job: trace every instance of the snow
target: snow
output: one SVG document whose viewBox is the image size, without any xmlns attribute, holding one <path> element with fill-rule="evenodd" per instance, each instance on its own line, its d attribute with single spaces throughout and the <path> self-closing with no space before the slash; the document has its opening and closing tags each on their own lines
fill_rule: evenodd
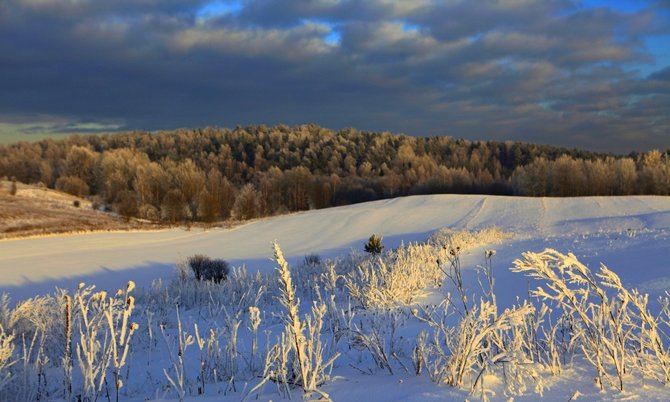
<svg viewBox="0 0 670 402">
<path fill-rule="evenodd" d="M 289 263 L 295 264 L 308 254 L 316 253 L 325 258 L 345 255 L 352 249 L 360 250 L 371 233 L 381 234 L 387 248 L 412 241 L 422 241 L 439 228 L 478 230 L 493 227 L 512 234 L 512 238 L 475 248 L 462 257 L 466 284 L 474 287 L 476 266 L 484 263 L 484 249 L 496 249 L 493 262 L 497 299 L 503 307 L 511 306 L 517 296 L 526 297 L 528 288 L 537 286 L 524 276 L 508 271 L 523 251 L 539 251 L 550 248 L 572 253 L 593 270 L 604 264 L 621 276 L 623 284 L 650 294 L 650 305 L 670 288 L 670 197 L 648 196 L 561 198 L 527 198 L 468 195 L 434 195 L 406 197 L 301 213 L 253 221 L 230 229 L 174 229 L 148 232 L 98 233 L 0 241 L 0 292 L 8 291 L 14 301 L 51 291 L 56 287 L 74 289 L 79 282 L 94 283 L 100 289 L 116 290 L 132 279 L 142 288 L 158 277 L 174 277 L 175 263 L 195 253 L 228 260 L 235 266 L 245 265 L 249 270 L 268 272 L 277 266 L 272 260 L 271 242 L 277 239 Z M 382 370 L 367 376 L 347 366 L 337 369 L 334 378 L 322 388 L 336 401 L 378 400 L 399 401 L 478 400 L 466 391 L 433 384 L 426 375 L 418 376 L 399 370 L 393 376 Z M 670 390 L 652 386 L 622 394 L 609 392 L 600 394 L 593 384 L 593 373 L 578 363 L 562 376 L 550 379 L 543 401 L 567 401 L 576 389 L 583 394 L 577 400 L 670 400 Z M 241 393 L 224 396 L 192 397 L 194 401 L 240 400 Z M 539 395 L 530 392 L 513 398 L 516 402 L 538 400 Z M 268 393 L 260 399 L 284 400 L 280 395 Z M 167 390 L 163 396 L 156 391 L 155 399 L 174 398 Z M 419 302 L 430 303 L 436 295 L 429 294 Z M 508 400 L 501 395 L 493 395 L 492 400 Z M 296 389 L 294 399 L 300 394 Z"/>
<path fill-rule="evenodd" d="M 175 229 L 147 232 L 78 234 L 31 239 L 0 240 L 0 291 L 8 291 L 15 300 L 53 290 L 55 286 L 72 288 L 80 282 L 105 284 L 111 288 L 123 286 L 130 278 L 145 286 L 154 278 L 171 276 L 177 260 L 198 253 L 228 260 L 235 266 L 244 264 L 251 269 L 269 269 L 274 267 L 271 259 L 271 241 L 278 240 L 289 262 L 295 262 L 310 253 L 317 253 L 323 257 L 346 254 L 351 248 L 359 249 L 372 232 L 381 234 L 387 247 L 394 247 L 402 242 L 420 241 L 436 230 L 445 227 L 455 229 L 480 229 L 494 226 L 515 234 L 517 240 L 540 239 L 535 248 L 541 248 L 544 239 L 561 237 L 555 248 L 575 248 L 571 240 L 580 236 L 610 233 L 624 237 L 631 233 L 641 236 L 619 240 L 629 245 L 647 243 L 648 236 L 664 236 L 670 228 L 670 198 L 653 196 L 562 198 L 525 198 L 470 195 L 434 195 L 406 197 L 301 213 L 255 221 L 231 229 L 193 230 Z M 526 249 L 513 248 L 514 259 Z M 652 252 L 660 258 L 665 248 Z M 654 233 L 636 234 L 646 230 Z"/>
</svg>

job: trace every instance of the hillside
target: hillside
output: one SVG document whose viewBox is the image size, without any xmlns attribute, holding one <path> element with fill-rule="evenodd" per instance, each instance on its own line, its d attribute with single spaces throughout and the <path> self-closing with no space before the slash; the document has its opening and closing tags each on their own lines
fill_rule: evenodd
<svg viewBox="0 0 670 402">
<path fill-rule="evenodd" d="M 328 394 L 333 401 L 461 401 L 465 400 L 520 401 L 624 400 L 667 401 L 670 396 L 661 368 L 670 358 L 670 351 L 654 349 L 648 325 L 639 326 L 639 312 L 629 305 L 627 312 L 600 316 L 597 311 L 620 312 L 623 289 L 637 289 L 648 296 L 648 308 L 661 330 L 661 342 L 670 343 L 665 331 L 670 327 L 667 292 L 670 282 L 670 198 L 658 196 L 560 198 L 524 198 L 489 196 L 437 195 L 398 198 L 256 220 L 230 229 L 171 229 L 143 232 L 78 234 L 0 241 L 0 291 L 9 292 L 0 309 L 0 324 L 27 339 L 33 334 L 46 334 L 29 365 L 16 364 L 7 372 L 16 379 L 3 390 L 0 382 L 0 396 L 21 395 L 17 400 L 63 400 L 63 357 L 65 299 L 60 293 L 43 297 L 57 287 L 67 290 L 75 302 L 73 347 L 81 354 L 83 339 L 96 339 L 103 348 L 85 360 L 77 354 L 72 375 L 73 395 L 93 397 L 108 392 L 87 386 L 82 374 L 89 363 L 99 364 L 108 345 L 109 325 L 121 325 L 122 312 L 139 324 L 124 368 L 120 401 L 186 401 L 296 400 L 302 392 L 293 379 L 282 378 L 281 347 L 294 357 L 292 346 L 279 340 L 288 331 L 284 295 L 271 242 L 277 239 L 289 263 L 301 320 L 321 329 L 305 333 L 325 359 L 336 356 L 331 370 L 319 371 L 318 391 L 310 393 L 312 399 Z M 594 274 L 603 263 L 617 275 L 617 280 L 599 288 L 609 294 L 607 303 L 601 305 L 596 292 L 578 293 L 588 301 L 580 311 L 605 320 L 585 321 L 576 308 L 563 310 L 549 300 L 528 297 L 543 282 L 509 270 L 515 266 L 540 267 L 537 258 L 559 258 L 552 267 L 567 287 L 579 291 L 581 285 L 566 278 L 581 263 Z M 181 277 L 175 267 L 195 253 L 228 260 L 234 268 L 220 285 L 198 281 L 185 272 Z M 362 245 L 372 232 L 382 235 L 388 253 L 371 259 L 361 254 Z M 454 381 L 447 370 L 461 354 L 467 359 L 463 378 Z M 605 341 L 619 333 L 623 348 L 610 358 Z M 44 357 L 54 364 L 46 383 L 36 381 Z M 85 375 L 111 381 L 113 365 L 105 369 Z M 602 353 L 604 372 L 599 373 L 590 359 L 592 353 Z M 486 291 L 482 276 L 489 269 L 496 297 Z M 455 284 L 453 263 L 461 267 L 463 294 Z M 603 332 L 595 342 L 583 331 L 584 326 Z M 474 354 L 464 355 L 469 349 L 458 344 L 476 338 Z M 319 254 L 321 262 L 305 265 L 304 255 Z M 623 363 L 626 369 L 619 384 L 615 362 Z M 189 336 L 201 336 L 199 343 L 189 344 Z M 320 316 L 319 324 L 306 318 Z"/>
<path fill-rule="evenodd" d="M 524 243 L 535 240 L 535 247 L 557 243 L 570 248 L 589 243 L 576 240 L 583 237 L 634 235 L 629 241 L 639 239 L 648 232 L 666 234 L 670 229 L 670 198 L 654 196 L 562 198 L 525 198 L 469 195 L 433 195 L 405 197 L 300 213 L 258 220 L 231 229 L 189 230 L 177 228 L 148 232 L 126 233 L 96 233 L 0 242 L 0 288 L 19 287 L 15 290 L 23 295 L 53 289 L 54 284 L 73 286 L 80 281 L 97 282 L 96 275 L 102 275 L 112 288 L 130 279 L 147 285 L 156 276 L 168 277 L 173 274 L 174 264 L 180 259 L 199 253 L 225 259 L 236 265 L 246 264 L 250 269 L 260 268 L 267 270 L 272 268 L 270 242 L 278 239 L 290 261 L 298 261 L 306 254 L 317 253 L 324 257 L 346 254 L 352 248 L 361 250 L 363 243 L 372 232 L 384 235 L 386 247 L 394 247 L 403 242 L 423 240 L 434 231 L 446 227 L 456 230 L 495 227 L 514 234 L 514 241 Z M 16 271 L 16 265 L 31 267 L 30 271 Z M 526 250 L 513 246 L 518 254 Z M 636 252 L 635 247 L 629 247 L 629 252 Z"/>
<path fill-rule="evenodd" d="M 102 231 L 147 229 L 155 226 L 134 220 L 128 221 L 113 214 L 107 213 L 93 209 L 91 201 L 45 187 L 17 183 L 17 191 L 15 195 L 10 194 L 11 181 L 0 180 L 0 239 L 41 236 L 55 234 Z"/>
</svg>

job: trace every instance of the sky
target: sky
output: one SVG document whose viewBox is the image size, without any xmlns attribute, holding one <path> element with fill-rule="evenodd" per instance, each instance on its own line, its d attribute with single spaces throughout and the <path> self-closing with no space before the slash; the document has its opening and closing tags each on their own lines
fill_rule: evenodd
<svg viewBox="0 0 670 402">
<path fill-rule="evenodd" d="M 446 135 L 474 140 L 523 141 L 619 153 L 670 148 L 670 0 L 364 0 L 0 0 L 0 144 L 69 134 L 214 126 L 231 127 L 255 124 L 316 124 L 337 130 L 349 127 L 422 136 Z"/>
</svg>

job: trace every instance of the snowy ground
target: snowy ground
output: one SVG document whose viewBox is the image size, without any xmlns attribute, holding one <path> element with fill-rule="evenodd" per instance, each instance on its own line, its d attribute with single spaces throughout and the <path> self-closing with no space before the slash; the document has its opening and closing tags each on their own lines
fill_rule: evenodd
<svg viewBox="0 0 670 402">
<path fill-rule="evenodd" d="M 250 269 L 273 269 L 271 241 L 278 240 L 289 262 L 299 261 L 306 254 L 317 253 L 324 257 L 346 254 L 351 248 L 360 249 L 371 233 L 382 234 L 386 247 L 394 247 L 402 242 L 422 241 L 434 231 L 444 227 L 475 230 L 494 226 L 515 235 L 514 240 L 505 246 L 505 259 L 498 257 L 497 265 L 507 267 L 523 251 L 551 247 L 581 253 L 593 263 L 603 262 L 614 266 L 617 261 L 632 262 L 640 255 L 650 256 L 644 261 L 651 266 L 642 270 L 651 273 L 649 279 L 657 279 L 654 270 L 668 246 L 663 240 L 670 229 L 670 198 L 663 197 L 521 198 L 467 195 L 436 195 L 407 197 L 295 214 L 257 221 L 228 230 L 222 229 L 209 231 L 176 229 L 147 232 L 68 235 L 32 239 L 0 241 L 0 291 L 8 291 L 16 300 L 53 290 L 55 286 L 71 288 L 80 282 L 108 284 L 112 288 L 122 286 L 129 278 L 145 285 L 158 276 L 169 277 L 179 259 L 198 253 L 228 260 L 235 266 L 244 264 Z"/>
<path fill-rule="evenodd" d="M 79 282 L 94 283 L 100 288 L 112 290 L 122 287 L 130 278 L 140 286 L 148 286 L 153 278 L 174 278 L 176 261 L 198 253 L 228 260 L 235 266 L 245 265 L 250 271 L 272 272 L 276 265 L 272 260 L 271 241 L 278 240 L 290 264 L 297 264 L 306 254 L 317 253 L 324 258 L 346 255 L 351 249 L 360 249 L 371 233 L 382 234 L 387 248 L 412 241 L 422 241 L 439 228 L 476 230 L 494 227 L 513 234 L 513 238 L 471 249 L 463 258 L 466 286 L 476 286 L 474 267 L 484 263 L 483 250 L 494 248 L 497 252 L 493 259 L 498 301 L 503 307 L 512 306 L 517 296 L 526 297 L 528 289 L 537 286 L 523 276 L 508 270 L 524 251 L 540 251 L 549 247 L 565 253 L 572 252 L 594 271 L 602 263 L 620 275 L 625 286 L 636 287 L 650 295 L 651 305 L 670 288 L 670 197 L 519 198 L 469 195 L 435 195 L 408 197 L 296 214 L 257 221 L 228 230 L 191 230 L 175 229 L 152 232 L 84 234 L 0 241 L 0 292 L 8 292 L 13 301 L 52 291 L 56 286 L 73 290 Z M 344 364 L 336 367 L 332 381 L 322 388 L 336 401 L 429 401 L 479 399 L 463 391 L 433 384 L 426 375 L 417 377 L 398 366 L 393 376 L 382 370 L 372 375 L 361 374 L 359 369 Z M 582 395 L 578 400 L 670 400 L 670 389 L 652 385 L 624 393 L 598 392 L 587 366 L 577 364 L 561 376 L 549 379 L 544 401 L 567 401 L 577 389 Z M 241 392 L 226 396 L 192 397 L 194 400 L 240 400 Z M 513 399 L 527 401 L 537 400 L 539 395 L 529 392 Z M 441 296 L 434 291 L 419 302 L 430 303 Z M 151 398 L 175 398 L 170 392 L 154 393 Z M 284 400 L 278 394 L 264 394 L 261 399 Z M 499 393 L 492 400 L 508 400 Z"/>
</svg>

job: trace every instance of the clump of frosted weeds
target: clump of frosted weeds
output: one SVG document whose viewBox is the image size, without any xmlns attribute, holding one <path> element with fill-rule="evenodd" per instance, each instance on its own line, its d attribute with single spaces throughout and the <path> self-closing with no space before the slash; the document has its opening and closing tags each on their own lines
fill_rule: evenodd
<svg viewBox="0 0 670 402">
<path fill-rule="evenodd" d="M 44 350 L 48 358 L 53 361 L 58 360 L 63 353 L 64 347 L 64 318 L 62 312 L 61 304 L 62 296 L 66 292 L 58 290 L 56 296 L 51 295 L 39 296 L 20 301 L 13 309 L 8 309 L 6 315 L 6 322 L 3 324 L 8 331 L 28 339 L 44 334 Z"/>
<path fill-rule="evenodd" d="M 426 333 L 420 333 L 413 353 L 416 372 L 420 372 L 425 367 L 432 381 L 456 387 L 468 386 L 472 393 L 479 392 L 485 401 L 489 394 L 484 382 L 486 372 L 495 372 L 500 366 L 504 371 L 507 392 L 511 394 L 519 394 L 525 392 L 527 379 L 533 379 L 536 392 L 541 392 L 543 388 L 540 377 L 532 363 L 521 352 L 521 345 L 517 342 L 509 341 L 515 339 L 511 334 L 522 325 L 525 318 L 534 311 L 533 306 L 528 303 L 497 313 L 497 307 L 489 301 L 483 300 L 477 305 L 471 306 L 455 327 L 446 324 L 449 313 L 450 302 L 444 303 L 442 307 L 429 311 L 411 311 L 415 316 L 433 328 L 432 338 L 427 339 Z"/>
<path fill-rule="evenodd" d="M 108 307 L 107 293 L 103 291 L 93 294 L 94 286 L 81 285 L 74 295 L 74 302 L 77 309 L 77 316 L 79 339 L 76 349 L 78 364 L 83 380 L 81 399 L 95 400 L 105 384 L 106 372 L 110 360 L 109 345 L 109 340 L 104 329 L 105 312 Z"/>
<path fill-rule="evenodd" d="M 125 366 L 133 334 L 139 328 L 139 324 L 135 323 L 129 323 L 130 317 L 135 307 L 135 301 L 134 297 L 128 294 L 136 287 L 134 281 L 129 281 L 126 287 L 125 291 L 121 290 L 117 294 L 117 298 L 111 300 L 108 304 L 107 309 L 104 313 L 110 336 L 111 359 L 116 395 L 116 401 L 118 402 L 119 398 L 119 391 L 123 385 L 121 373 L 121 369 Z"/>
<path fill-rule="evenodd" d="M 427 287 L 441 282 L 442 273 L 434 267 L 434 250 L 430 246 L 418 244 L 411 244 L 407 246 L 402 245 L 390 255 L 365 259 L 353 270 L 344 276 L 344 282 L 350 296 L 365 308 L 388 308 L 409 304 L 425 293 Z"/>
<path fill-rule="evenodd" d="M 402 244 L 396 249 L 383 254 L 357 261 L 352 269 L 343 276 L 345 285 L 350 297 L 357 301 L 363 308 L 390 308 L 410 304 L 426 293 L 426 289 L 432 286 L 441 286 L 445 277 L 451 279 L 461 298 L 463 306 L 467 310 L 468 304 L 464 290 L 460 267 L 460 254 L 477 246 L 502 240 L 511 236 L 495 228 L 472 232 L 468 231 L 456 232 L 444 229 L 431 236 L 425 244 L 411 243 L 406 246 Z"/>
<path fill-rule="evenodd" d="M 262 388 L 267 381 L 282 382 L 287 385 L 289 381 L 293 384 L 300 386 L 305 394 L 316 393 L 327 399 L 328 395 L 317 388 L 329 379 L 333 364 L 339 353 L 329 357 L 325 355 L 326 347 L 321 337 L 327 306 L 323 303 L 314 302 L 310 313 L 302 320 L 299 315 L 300 302 L 296 295 L 296 291 L 288 265 L 278 244 L 275 241 L 273 245 L 278 266 L 277 270 L 279 275 L 280 293 L 278 300 L 285 309 L 284 323 L 285 329 L 280 341 L 267 356 L 273 356 L 273 360 L 266 360 L 265 374 L 263 380 L 251 390 L 250 394 Z"/>
<path fill-rule="evenodd" d="M 418 334 L 412 354 L 412 361 L 417 375 L 426 369 L 432 381 L 456 387 L 468 387 L 473 394 L 478 394 L 485 401 L 495 394 L 485 383 L 488 374 L 501 375 L 505 381 L 505 394 L 510 395 L 523 394 L 531 383 L 536 393 L 542 394 L 544 387 L 541 374 L 543 366 L 533 359 L 532 351 L 538 349 L 534 335 L 542 316 L 547 313 L 545 308 L 536 316 L 534 306 L 527 302 L 522 302 L 500 313 L 495 295 L 492 259 L 496 251 L 488 249 L 484 252 L 485 264 L 481 270 L 485 278 L 477 277 L 483 294 L 478 303 L 469 301 L 461 272 L 460 255 L 468 244 L 476 244 L 477 240 L 468 235 L 452 237 L 470 240 L 459 242 L 436 242 L 442 245 L 438 255 L 437 266 L 454 288 L 460 299 L 456 303 L 448 293 L 442 303 L 431 308 L 414 308 L 411 312 L 418 319 L 433 328 L 432 337 L 423 331 Z M 456 325 L 451 324 L 453 316 L 458 317 Z M 494 231 L 490 235 L 498 238 L 499 234 Z"/>
<path fill-rule="evenodd" d="M 483 245 L 495 243 L 512 237 L 512 234 L 503 231 L 496 227 L 492 227 L 474 231 L 465 230 L 461 231 L 455 231 L 449 228 L 442 228 L 430 236 L 426 243 L 437 248 L 454 249 L 466 250 Z"/>
<path fill-rule="evenodd" d="M 625 380 L 635 367 L 643 377 L 654 378 L 664 384 L 670 383 L 670 351 L 665 348 L 662 336 L 669 328 L 665 321 L 665 332 L 660 325 L 663 321 L 660 316 L 653 315 L 648 308 L 648 297 L 639 293 L 636 289 L 629 290 L 624 287 L 619 277 L 603 264 L 595 275 L 571 253 L 566 255 L 550 248 L 540 253 L 523 253 L 523 259 L 515 261 L 513 271 L 524 273 L 545 283 L 532 292 L 533 296 L 553 302 L 568 315 L 574 317 L 579 324 L 577 332 L 572 335 L 577 339 L 586 359 L 594 366 L 597 372 L 597 382 L 602 389 L 607 384 L 623 392 L 625 388 Z"/>
<path fill-rule="evenodd" d="M 353 324 L 348 332 L 349 342 L 350 347 L 359 350 L 367 350 L 378 368 L 387 370 L 392 376 L 394 373 L 392 363 L 394 360 L 403 365 L 398 355 L 402 350 L 403 343 L 398 333 L 405 323 L 405 313 L 397 309 L 391 310 L 377 310 L 371 311 L 366 314 L 367 321 L 365 325 L 362 320 L 357 324 Z"/>
</svg>

